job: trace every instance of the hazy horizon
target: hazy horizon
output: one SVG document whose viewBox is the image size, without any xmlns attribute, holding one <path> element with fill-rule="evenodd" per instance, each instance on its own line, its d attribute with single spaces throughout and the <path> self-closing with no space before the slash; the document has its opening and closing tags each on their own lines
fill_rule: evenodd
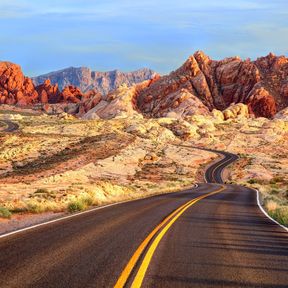
<svg viewBox="0 0 288 288">
<path fill-rule="evenodd" d="M 0 42 L 0 49 L 1 61 L 5 60 L 20 64 L 25 74 L 29 76 L 34 76 L 70 67 L 87 67 L 99 71 L 109 71 L 113 70 L 132 71 L 146 67 L 162 74 L 166 74 L 180 66 L 187 58 L 197 50 L 201 50 L 214 59 L 221 59 L 225 57 L 237 56 L 254 59 L 272 52 L 278 55 L 288 55 L 288 41 L 286 36 L 288 31 L 288 1 L 278 0 L 272 2 L 265 0 L 238 0 L 231 3 L 226 0 L 217 1 L 207 0 L 200 3 L 192 3 L 186 0 L 172 1 L 158 1 L 146 0 L 136 3 L 130 0 L 115 1 L 111 0 L 105 2 L 85 0 L 80 3 L 74 0 L 70 1 L 66 0 L 60 1 L 52 0 L 39 3 L 34 0 L 12 0 L 8 3 L 0 0 L 0 21 L 2 29 L 2 36 Z"/>
</svg>

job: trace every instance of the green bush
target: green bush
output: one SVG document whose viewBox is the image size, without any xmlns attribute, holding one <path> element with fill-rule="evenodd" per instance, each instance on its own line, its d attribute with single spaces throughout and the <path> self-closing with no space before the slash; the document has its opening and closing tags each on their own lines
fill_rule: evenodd
<svg viewBox="0 0 288 288">
<path fill-rule="evenodd" d="M 49 193 L 48 189 L 44 188 L 40 188 L 38 189 L 34 192 L 34 193 L 38 194 L 39 192 L 39 194 L 42 193 L 48 194 Z"/>
<path fill-rule="evenodd" d="M 35 201 L 29 201 L 31 202 L 27 202 L 27 210 L 32 213 L 38 214 L 39 213 L 45 212 L 44 206 L 39 202 Z"/>
<path fill-rule="evenodd" d="M 282 207 L 275 209 L 276 210 L 269 211 L 269 215 L 281 224 L 287 226 L 288 226 L 288 207 Z"/>
<path fill-rule="evenodd" d="M 284 181 L 284 177 L 277 176 L 273 177 L 270 181 L 270 184 L 276 184 L 280 182 L 283 182 Z"/>
<path fill-rule="evenodd" d="M 258 182 L 257 179 L 251 178 L 253 179 L 249 179 L 247 182 L 250 184 L 256 184 Z"/>
<path fill-rule="evenodd" d="M 89 195 L 86 196 L 81 199 L 81 201 L 87 206 L 92 206 L 94 203 L 93 198 Z"/>
<path fill-rule="evenodd" d="M 272 194 L 279 194 L 280 191 L 277 189 L 273 189 L 269 192 Z"/>
<path fill-rule="evenodd" d="M 0 207 L 0 217 L 5 218 L 10 218 L 12 214 L 9 210 L 10 209 L 8 209 L 4 207 Z"/>
<path fill-rule="evenodd" d="M 67 209 L 68 207 L 68 211 L 72 213 L 75 212 L 84 210 L 87 206 L 87 204 L 82 199 L 79 199 L 75 200 L 69 203 Z"/>
</svg>

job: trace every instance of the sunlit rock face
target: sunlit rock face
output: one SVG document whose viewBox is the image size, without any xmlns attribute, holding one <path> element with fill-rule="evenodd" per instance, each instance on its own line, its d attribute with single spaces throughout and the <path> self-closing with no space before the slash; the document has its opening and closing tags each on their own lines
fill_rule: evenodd
<svg viewBox="0 0 288 288">
<path fill-rule="evenodd" d="M 31 104 L 38 101 L 38 94 L 35 90 L 34 84 L 30 78 L 24 76 L 20 66 L 9 62 L 0 62 L 0 104 L 5 104 L 16 105 L 14 104 L 25 105 Z"/>
<path fill-rule="evenodd" d="M 282 56 L 278 57 L 273 54 L 260 58 L 255 61 L 251 61 L 250 59 L 242 60 L 238 57 L 227 58 L 220 61 L 215 61 L 211 59 L 202 52 L 198 51 L 185 62 L 180 68 L 168 75 L 161 77 L 150 86 L 141 92 L 137 100 L 137 104 L 140 110 L 145 114 L 152 116 L 162 116 L 173 110 L 177 109 L 181 105 L 185 114 L 193 114 L 193 103 L 197 97 L 211 111 L 215 108 L 219 110 L 224 110 L 233 103 L 244 103 L 248 105 L 250 113 L 258 117 L 261 116 L 271 118 L 279 111 L 288 106 L 288 58 Z M 183 95 L 183 91 L 185 91 L 185 97 L 178 97 Z"/>
</svg>

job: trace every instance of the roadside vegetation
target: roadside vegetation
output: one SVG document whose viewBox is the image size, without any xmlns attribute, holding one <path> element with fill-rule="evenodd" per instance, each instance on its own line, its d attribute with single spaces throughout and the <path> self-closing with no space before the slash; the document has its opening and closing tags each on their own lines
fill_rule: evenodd
<svg viewBox="0 0 288 288">
<path fill-rule="evenodd" d="M 257 189 L 260 192 L 262 200 L 262 204 L 264 208 L 272 218 L 273 218 L 281 224 L 288 227 L 288 181 L 283 176 L 279 177 L 280 176 L 275 176 L 270 181 L 258 178 L 252 178 L 241 184 Z"/>
<path fill-rule="evenodd" d="M 166 118 L 156 119 L 144 119 L 140 117 L 123 118 L 106 120 L 86 120 L 73 118 L 66 120 L 56 116 L 40 115 L 30 116 L 13 114 L 13 120 L 20 125 L 20 132 L 11 134 L 7 133 L 0 133 L 0 205 L 3 211 L 0 216 L 7 219 L 15 214 L 55 212 L 72 213 L 101 205 L 175 191 L 192 186 L 198 180 L 203 173 L 205 165 L 217 156 L 212 153 L 178 146 L 188 134 L 192 137 L 199 135 L 195 132 L 195 127 L 186 122 Z"/>
</svg>

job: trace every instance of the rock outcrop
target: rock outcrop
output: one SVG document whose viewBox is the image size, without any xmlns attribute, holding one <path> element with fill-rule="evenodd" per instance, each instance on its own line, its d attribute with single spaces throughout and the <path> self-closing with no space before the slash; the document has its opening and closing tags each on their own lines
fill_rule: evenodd
<svg viewBox="0 0 288 288">
<path fill-rule="evenodd" d="M 143 82 L 139 84 L 136 84 L 129 88 L 126 84 L 121 85 L 118 89 L 99 99 L 98 95 L 94 96 L 98 102 L 97 105 L 86 113 L 83 117 L 85 119 L 96 119 L 100 118 L 104 119 L 119 118 L 124 118 L 130 116 L 142 116 L 137 109 L 136 104 L 139 91 L 141 91 L 152 84 L 155 79 L 151 79 Z"/>
<path fill-rule="evenodd" d="M 37 86 L 36 89 L 37 92 L 39 96 L 39 102 L 46 104 L 47 103 L 57 103 L 60 101 L 61 95 L 57 83 L 56 85 L 52 85 L 50 80 L 48 79 L 42 84 Z"/>
<path fill-rule="evenodd" d="M 227 108 L 223 111 L 224 120 L 234 119 L 239 118 L 248 118 L 249 116 L 249 111 L 248 106 L 242 103 L 238 103 L 236 104 L 232 104 Z"/>
<path fill-rule="evenodd" d="M 80 109 L 83 113 L 88 111 L 98 104 L 101 99 L 102 95 L 95 90 L 90 90 L 83 94 L 79 88 L 71 85 L 64 87 L 63 91 L 61 92 L 57 84 L 53 85 L 49 79 L 45 80 L 44 83 L 35 87 L 31 79 L 24 76 L 20 66 L 9 62 L 0 62 L 0 104 L 5 104 L 23 106 L 33 106 L 37 104 L 39 108 L 42 107 L 42 109 L 48 113 L 62 113 L 63 111 L 74 114 L 79 112 Z"/>
<path fill-rule="evenodd" d="M 288 121 L 288 107 L 278 112 L 274 117 L 274 119 L 277 119 L 284 120 Z"/>
<path fill-rule="evenodd" d="M 187 115 L 195 113 L 192 108 L 196 98 L 200 99 L 203 104 L 211 111 L 214 109 L 223 110 L 227 108 L 233 103 L 246 103 L 249 107 L 250 113 L 256 116 L 262 116 L 270 118 L 274 116 L 276 112 L 288 106 L 288 84 L 287 80 L 288 74 L 288 58 L 283 56 L 277 57 L 273 54 L 260 58 L 255 61 L 248 59 L 243 61 L 238 57 L 227 58 L 220 61 L 216 61 L 212 60 L 202 52 L 198 51 L 192 56 L 177 70 L 166 76 L 161 77 L 150 86 L 141 92 L 137 100 L 137 106 L 146 116 L 160 117 L 176 109 L 181 105 L 184 109 L 182 114 Z M 179 100 L 179 95 L 182 96 L 181 91 L 185 91 L 185 96 Z"/>
<path fill-rule="evenodd" d="M 22 105 L 28 105 L 34 103 L 38 101 L 38 94 L 35 90 L 34 85 L 31 79 L 23 75 L 22 71 L 20 66 L 9 62 L 0 62 L 0 104 L 8 104 L 13 105 L 17 104 Z"/>
<path fill-rule="evenodd" d="M 118 88 L 123 84 L 130 86 L 153 78 L 156 74 L 155 72 L 149 69 L 142 69 L 135 71 L 126 73 L 116 70 L 108 72 L 101 72 L 93 71 L 86 67 L 82 67 L 78 68 L 71 67 L 63 70 L 53 72 L 33 78 L 35 85 L 39 85 L 43 83 L 49 78 L 53 85 L 58 84 L 60 90 L 64 89 L 67 86 L 71 85 L 79 88 L 82 92 L 86 92 L 90 90 L 94 89 L 101 93 L 105 95 L 114 90 Z"/>
</svg>

